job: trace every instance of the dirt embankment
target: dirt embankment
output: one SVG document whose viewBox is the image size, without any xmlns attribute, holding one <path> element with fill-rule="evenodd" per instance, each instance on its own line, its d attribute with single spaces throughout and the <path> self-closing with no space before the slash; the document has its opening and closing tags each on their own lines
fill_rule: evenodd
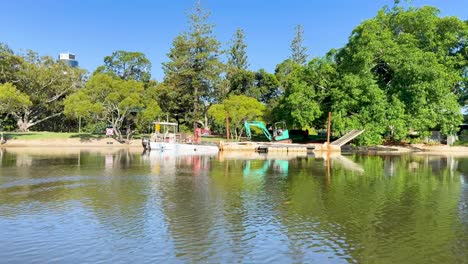
<svg viewBox="0 0 468 264">
<path fill-rule="evenodd" d="M 352 152 L 363 153 L 393 153 L 397 154 L 406 153 L 419 153 L 424 154 L 447 155 L 459 155 L 468 156 L 468 147 L 462 146 L 433 145 L 417 144 L 414 144 L 406 146 L 384 146 L 362 147 L 354 147 L 344 148 L 344 150 Z"/>
<path fill-rule="evenodd" d="M 90 139 L 76 138 L 53 138 L 51 139 L 9 139 L 4 144 L 0 144 L 0 148 L 5 147 L 75 147 L 81 147 L 122 148 L 134 147 L 137 148 L 142 148 L 141 139 L 136 139 L 132 140 L 128 143 L 121 143 L 112 138 L 94 138 Z M 341 152 L 366 153 L 386 153 L 390 154 L 415 153 L 441 155 L 455 155 L 468 156 L 468 147 L 460 146 L 432 145 L 415 144 L 405 146 L 385 146 L 363 147 L 343 147 Z"/>
</svg>

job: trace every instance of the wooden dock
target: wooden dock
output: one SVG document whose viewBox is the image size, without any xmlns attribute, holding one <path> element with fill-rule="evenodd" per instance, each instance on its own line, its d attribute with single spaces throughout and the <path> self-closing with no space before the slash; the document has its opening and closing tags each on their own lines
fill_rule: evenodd
<svg viewBox="0 0 468 264">
<path fill-rule="evenodd" d="M 325 144 L 314 144 L 316 143 L 308 144 L 286 143 L 255 142 L 220 142 L 220 151 L 244 151 L 264 153 L 302 153 L 307 154 L 307 153 L 328 151 L 339 152 L 341 151 L 341 147 L 332 145 L 328 146 Z"/>
<path fill-rule="evenodd" d="M 221 141 L 219 145 L 221 151 L 255 151 L 261 153 L 301 153 L 324 152 L 341 152 L 341 147 L 363 133 L 366 130 L 352 130 L 337 140 L 330 143 L 319 144 L 313 143 L 308 144 L 286 143 L 262 142 L 227 142 Z"/>
<path fill-rule="evenodd" d="M 280 152 L 284 152 L 288 153 L 292 152 L 297 153 L 309 153 L 313 152 L 316 148 L 316 146 L 315 145 L 293 144 L 266 144 L 262 145 L 259 145 L 256 149 L 257 152 L 263 153 Z"/>
</svg>

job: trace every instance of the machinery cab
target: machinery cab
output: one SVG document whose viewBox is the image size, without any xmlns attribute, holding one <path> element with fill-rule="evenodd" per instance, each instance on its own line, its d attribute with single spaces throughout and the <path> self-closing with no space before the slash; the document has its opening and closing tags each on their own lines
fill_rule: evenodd
<svg viewBox="0 0 468 264">
<path fill-rule="evenodd" d="M 281 122 L 277 122 L 274 124 L 273 137 L 275 141 L 278 141 L 288 139 L 289 139 L 289 132 L 287 128 L 286 123 L 283 121 L 279 121 Z"/>
<path fill-rule="evenodd" d="M 291 143 L 291 140 L 289 138 L 289 132 L 287 129 L 286 124 L 284 121 L 278 122 L 276 122 L 273 126 L 269 124 L 270 125 L 265 126 L 264 122 L 260 121 L 244 121 L 244 125 L 246 133 L 246 134 L 250 141 L 252 135 L 251 132 L 251 126 L 257 127 L 260 128 L 269 141 L 278 141 L 287 142 Z"/>
</svg>

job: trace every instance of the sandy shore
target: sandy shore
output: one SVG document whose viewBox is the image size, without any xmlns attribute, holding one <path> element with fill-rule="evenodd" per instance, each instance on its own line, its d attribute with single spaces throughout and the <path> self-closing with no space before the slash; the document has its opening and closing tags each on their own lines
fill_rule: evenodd
<svg viewBox="0 0 468 264">
<path fill-rule="evenodd" d="M 468 147 L 462 146 L 433 145 L 415 144 L 407 146 L 385 146 L 363 147 L 355 147 L 345 148 L 348 152 L 367 153 L 394 154 L 398 154 L 409 153 L 416 154 L 439 155 L 447 155 L 468 156 Z"/>
</svg>

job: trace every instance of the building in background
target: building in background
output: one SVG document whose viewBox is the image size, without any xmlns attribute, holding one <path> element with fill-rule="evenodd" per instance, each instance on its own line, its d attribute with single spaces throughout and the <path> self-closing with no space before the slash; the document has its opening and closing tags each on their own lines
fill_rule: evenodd
<svg viewBox="0 0 468 264">
<path fill-rule="evenodd" d="M 69 53 L 60 53 L 59 55 L 59 59 L 60 61 L 64 61 L 66 63 L 71 67 L 78 67 L 78 62 L 75 58 L 75 54 Z"/>
</svg>

